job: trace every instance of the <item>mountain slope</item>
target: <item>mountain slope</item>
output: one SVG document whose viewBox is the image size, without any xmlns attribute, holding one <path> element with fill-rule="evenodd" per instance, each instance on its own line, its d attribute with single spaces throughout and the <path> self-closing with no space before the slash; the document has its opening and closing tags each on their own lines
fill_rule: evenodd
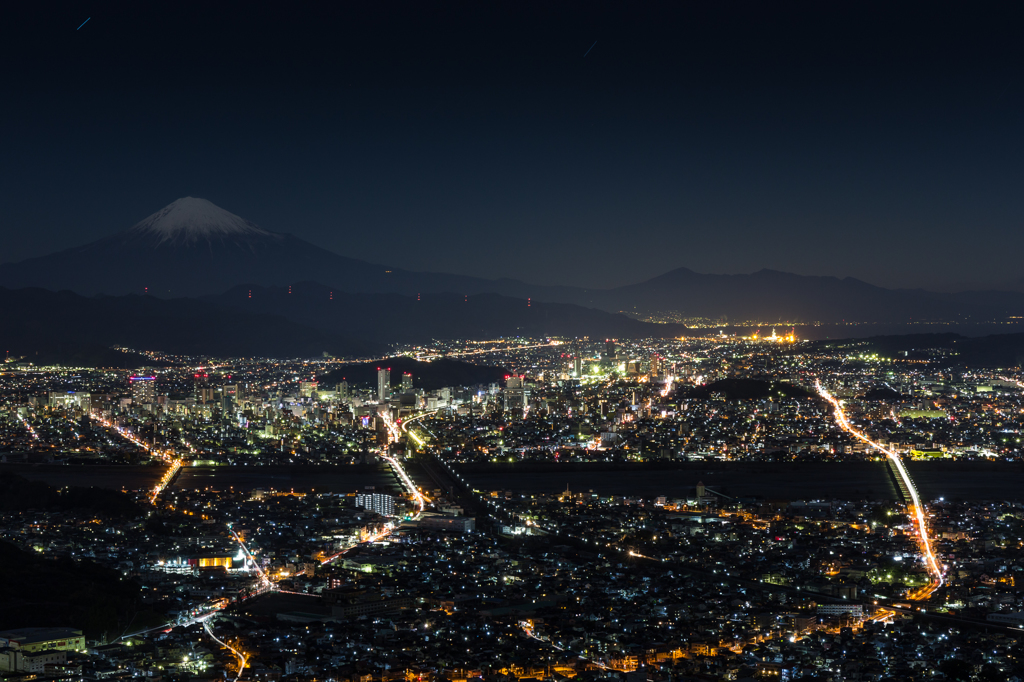
<svg viewBox="0 0 1024 682">
<path fill-rule="evenodd" d="M 508 337 L 587 336 L 599 338 L 635 338 L 679 336 L 687 330 L 682 325 L 645 323 L 626 316 L 570 304 L 548 303 L 494 295 L 423 294 L 419 296 L 403 296 L 396 294 L 356 294 L 339 291 L 315 282 L 303 282 L 285 287 L 237 287 L 221 295 L 202 299 L 230 310 L 279 315 L 299 323 L 350 336 L 388 343 L 425 342 L 435 339 Z"/>
<path fill-rule="evenodd" d="M 135 296 L 86 298 L 70 292 L 52 292 L 39 289 L 12 290 L 0 288 L 0 318 L 6 322 L 0 328 L 0 341 L 12 357 L 24 357 L 32 363 L 89 364 L 104 364 L 108 356 L 96 357 L 94 351 L 116 345 L 143 350 L 157 350 L 172 354 L 191 355 L 279 357 L 314 357 L 326 352 L 339 356 L 366 356 L 378 353 L 379 346 L 351 340 L 338 334 L 295 323 L 280 316 L 227 310 L 193 299 L 160 300 L 154 297 Z"/>
<path fill-rule="evenodd" d="M 413 272 L 344 257 L 293 236 L 268 231 L 205 200 L 189 197 L 179 199 L 127 230 L 92 243 L 15 263 L 0 265 L 0 285 L 12 288 L 33 287 L 72 291 L 85 295 L 149 294 L 166 298 L 220 293 L 243 282 L 278 287 L 314 278 L 351 292 L 403 293 L 452 292 L 467 294 L 496 291 L 529 297 L 530 286 L 510 280 L 493 281 L 455 275 Z"/>
</svg>

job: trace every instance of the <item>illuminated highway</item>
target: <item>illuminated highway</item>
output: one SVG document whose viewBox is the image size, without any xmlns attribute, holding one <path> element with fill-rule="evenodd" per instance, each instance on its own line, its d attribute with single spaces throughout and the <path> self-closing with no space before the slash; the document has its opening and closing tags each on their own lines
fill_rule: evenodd
<svg viewBox="0 0 1024 682">
<path fill-rule="evenodd" d="M 214 640 L 222 646 L 232 652 L 238 660 L 239 668 L 235 680 L 237 682 L 241 677 L 248 662 L 248 656 L 243 652 L 220 639 L 213 633 L 212 629 L 207 620 L 203 620 L 202 623 L 207 634 Z"/>
<path fill-rule="evenodd" d="M 398 441 L 401 435 L 401 431 L 406 428 L 404 423 L 401 427 L 392 420 L 389 412 L 383 412 L 381 416 L 388 430 L 388 443 L 382 450 L 380 455 L 391 467 L 393 471 L 405 489 L 412 497 L 416 505 L 416 510 L 412 518 L 417 519 L 423 512 L 428 499 L 419 489 L 397 459 L 387 454 L 387 449 L 389 445 Z M 388 536 L 397 525 L 390 521 L 379 533 L 366 539 L 364 543 L 376 542 Z M 353 548 L 348 547 L 342 550 L 322 559 L 320 564 L 326 564 L 332 562 Z M 415 417 L 407 421 L 411 421 L 428 416 L 435 413 L 431 412 Z"/>
<path fill-rule="evenodd" d="M 417 508 L 413 518 L 418 518 L 423 512 L 426 502 L 426 498 L 415 484 L 397 459 L 387 454 L 387 445 L 381 452 L 382 458 L 388 462 L 406 490 L 413 498 Z M 389 412 L 383 412 L 381 415 L 388 430 L 389 438 L 389 445 L 398 441 L 401 436 L 401 428 L 392 419 Z"/>
<path fill-rule="evenodd" d="M 816 389 L 822 397 L 832 404 L 837 422 L 841 428 L 860 440 L 886 455 L 895 467 L 906 489 L 911 494 L 912 502 L 908 507 L 908 511 L 915 520 L 922 554 L 928 571 L 932 576 L 933 581 L 930 585 L 911 593 L 908 597 L 915 600 L 926 599 L 945 582 L 943 570 L 933 552 L 932 544 L 925 517 L 925 509 L 919 498 L 916 488 L 898 453 L 873 441 L 850 424 L 839 402 L 821 385 L 820 381 L 816 381 Z"/>
<path fill-rule="evenodd" d="M 173 450 L 162 450 L 151 446 L 140 439 L 133 434 L 119 426 L 114 425 L 97 414 L 93 413 L 91 417 L 104 426 L 113 430 L 122 437 L 155 456 L 165 461 L 169 467 L 149 495 L 150 503 L 155 505 L 160 495 L 167 486 L 172 482 L 184 463 L 183 459 L 176 456 Z"/>
<path fill-rule="evenodd" d="M 401 423 L 401 430 L 407 434 L 421 448 L 426 445 L 422 438 L 414 432 L 409 430 L 409 424 L 422 419 L 433 415 L 437 413 L 437 410 L 433 410 L 410 418 Z"/>
<path fill-rule="evenodd" d="M 20 414 L 18 414 L 18 418 L 22 423 L 34 440 L 39 440 L 39 435 L 27 420 Z"/>
</svg>

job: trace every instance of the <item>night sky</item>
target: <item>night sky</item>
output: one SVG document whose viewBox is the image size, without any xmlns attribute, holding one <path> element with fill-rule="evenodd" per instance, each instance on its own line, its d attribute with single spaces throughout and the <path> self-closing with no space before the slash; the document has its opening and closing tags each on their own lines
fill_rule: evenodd
<svg viewBox="0 0 1024 682">
<path fill-rule="evenodd" d="M 0 263 L 39 255 L 119 232 L 181 196 L 203 197 L 270 230 L 287 232 L 350 256 L 411 269 L 518 278 L 539 283 L 612 286 L 639 281 L 680 266 L 720 274 L 762 269 L 856 277 L 883 286 L 953 290 L 1024 284 L 1024 14 L 1019 3 L 954 4 L 866 3 L 465 3 L 410 3 L 199 3 L 26 3 L 5 7 L 0 38 L 3 60 L 0 165 Z"/>
</svg>

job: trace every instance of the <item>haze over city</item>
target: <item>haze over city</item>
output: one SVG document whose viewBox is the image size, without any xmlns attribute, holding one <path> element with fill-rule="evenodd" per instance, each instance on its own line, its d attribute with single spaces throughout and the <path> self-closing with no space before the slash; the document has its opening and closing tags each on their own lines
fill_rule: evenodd
<svg viewBox="0 0 1024 682">
<path fill-rule="evenodd" d="M 382 3 L 22 5 L 5 13 L 0 208 L 0 682 L 194 682 L 1010 682 L 1024 680 L 1024 277 L 1021 268 L 1020 8 L 864 3 Z"/>
</svg>

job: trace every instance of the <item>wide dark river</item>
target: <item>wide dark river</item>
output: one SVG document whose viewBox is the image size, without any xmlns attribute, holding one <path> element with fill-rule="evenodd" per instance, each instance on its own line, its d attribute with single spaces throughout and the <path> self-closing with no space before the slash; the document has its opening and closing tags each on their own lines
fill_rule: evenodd
<svg viewBox="0 0 1024 682">
<path fill-rule="evenodd" d="M 233 488 L 237 490 L 272 489 L 284 491 L 346 493 L 360 491 L 372 485 L 379 491 L 398 490 L 398 482 L 386 465 L 334 466 L 236 466 L 214 467 L 203 466 L 183 468 L 174 485 L 178 488 L 187 489 L 210 488 L 220 490 Z M 153 488 L 164 471 L 163 467 L 83 465 L 75 466 L 0 464 L 0 475 L 7 472 L 59 486 L 70 485 L 136 490 Z"/>
<path fill-rule="evenodd" d="M 464 475 L 474 487 L 481 490 L 509 490 L 529 492 L 591 491 L 606 495 L 685 497 L 692 494 L 699 481 L 717 492 L 736 497 L 762 497 L 768 499 L 865 499 L 870 500 L 899 499 L 885 463 L 850 462 L 846 463 L 775 464 L 741 463 L 689 463 L 673 468 L 657 468 L 641 465 L 601 470 L 572 465 L 554 465 L 534 467 L 527 471 L 517 471 L 515 466 L 488 465 L 465 468 Z M 970 500 L 1024 500 L 1024 464 L 997 462 L 907 462 L 908 468 L 923 499 Z"/>
<path fill-rule="evenodd" d="M 621 465 L 613 469 L 605 465 L 482 465 L 462 469 L 467 479 L 476 489 L 534 492 L 593 491 L 605 495 L 687 497 L 699 482 L 714 490 L 730 496 L 775 499 L 898 499 L 885 464 L 869 462 L 792 464 L 726 463 L 684 463 L 668 468 L 645 465 Z M 184 489 L 206 488 L 247 490 L 264 489 L 350 493 L 374 486 L 380 491 L 400 489 L 395 478 L 385 465 L 339 466 L 185 467 L 174 485 Z M 1024 464 L 997 462 L 908 462 L 908 467 L 924 500 L 1024 500 Z M 118 489 L 149 489 L 158 481 L 163 468 L 144 466 L 71 466 L 0 464 L 0 475 L 9 472 L 55 485 L 95 486 Z M 433 488 L 433 483 L 423 480 L 424 487 Z"/>
</svg>

